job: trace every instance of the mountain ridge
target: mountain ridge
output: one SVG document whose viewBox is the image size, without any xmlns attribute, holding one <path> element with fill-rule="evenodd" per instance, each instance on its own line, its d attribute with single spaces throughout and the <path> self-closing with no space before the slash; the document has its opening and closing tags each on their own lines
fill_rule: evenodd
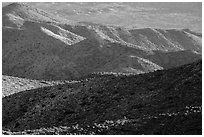
<svg viewBox="0 0 204 137">
<path fill-rule="evenodd" d="M 129 30 L 123 27 L 111 26 L 106 26 L 98 24 L 90 24 L 82 23 L 70 24 L 70 22 L 57 22 L 54 20 L 47 20 L 49 14 L 43 12 L 45 16 L 45 19 L 37 10 L 30 7 L 27 9 L 25 4 L 17 5 L 18 10 L 16 10 L 11 8 L 7 11 L 8 6 L 3 7 L 3 22 L 7 22 L 2 25 L 3 32 L 2 43 L 3 56 L 2 54 L 3 70 L 3 74 L 6 75 L 25 78 L 36 79 L 58 80 L 65 79 L 67 80 L 76 79 L 89 74 L 102 71 L 103 72 L 131 73 L 134 72 L 139 73 L 155 71 L 159 68 L 169 68 L 193 62 L 201 58 L 201 42 L 202 36 L 193 33 L 188 30 L 170 30 L 154 29 L 150 28 Z M 142 66 L 140 59 L 152 62 L 148 65 Z M 29 16 L 17 18 L 18 12 L 21 16 L 25 11 L 25 16 L 29 12 Z M 13 19 L 9 19 L 8 15 L 12 14 Z M 158 67 L 151 68 L 152 63 Z M 13 26 L 17 21 L 20 20 L 17 25 Z M 136 56 L 140 58 L 133 58 L 129 56 Z M 191 58 L 186 57 L 191 55 Z M 13 14 L 13 9 L 15 14 Z M 40 22 L 35 20 L 40 20 Z"/>
<path fill-rule="evenodd" d="M 121 10 L 119 15 L 128 21 L 132 22 L 132 19 L 124 18 L 124 15 L 134 14 L 147 12 L 160 13 L 157 8 L 148 8 L 144 6 L 138 6 L 132 3 L 118 3 L 112 4 L 103 3 L 98 5 L 95 3 L 67 3 L 60 7 L 60 3 L 42 3 L 42 6 L 38 3 L 12 3 L 7 5 L 3 2 L 2 15 L 2 134 L 13 135 L 86 135 L 163 135 L 171 134 L 182 135 L 202 134 L 202 33 L 194 32 L 189 29 L 161 29 L 165 22 L 162 21 L 161 28 L 152 28 L 147 26 L 146 28 L 129 28 L 118 25 L 107 25 L 103 19 L 119 10 Z M 95 16 L 88 22 L 83 18 L 91 15 Z M 169 14 L 171 19 L 178 19 L 177 15 Z M 187 22 L 183 26 L 187 26 L 192 29 L 192 25 Z M 184 11 L 193 5 L 184 5 Z M 99 20 L 94 20 L 98 15 L 102 15 Z M 70 20 L 75 16 L 78 16 L 75 21 Z M 43 6 L 47 6 L 47 10 L 42 10 Z M 81 18 L 81 21 L 76 22 L 77 18 Z M 156 20 L 152 19 L 153 27 Z M 175 9 L 181 8 L 177 4 Z M 70 9 L 64 9 L 67 5 Z M 194 27 L 198 27 L 199 21 Z M 99 24 L 95 22 L 102 20 Z M 199 9 L 194 12 L 199 13 Z M 136 24 L 131 24 L 131 26 L 136 26 Z M 193 19 L 201 19 L 196 17 Z M 138 22 L 141 21 L 138 17 Z"/>
</svg>

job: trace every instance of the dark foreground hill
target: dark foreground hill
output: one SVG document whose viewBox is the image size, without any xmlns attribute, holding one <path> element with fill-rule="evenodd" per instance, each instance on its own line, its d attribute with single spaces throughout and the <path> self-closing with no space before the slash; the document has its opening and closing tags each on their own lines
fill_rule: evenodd
<svg viewBox="0 0 204 137">
<path fill-rule="evenodd" d="M 202 106 L 202 62 L 200 61 L 190 64 L 185 65 L 180 67 L 167 70 L 161 70 L 154 72 L 145 74 L 124 76 L 125 75 L 93 75 L 86 78 L 77 83 L 59 85 L 50 87 L 46 87 L 22 92 L 8 96 L 3 98 L 2 103 L 2 107 L 3 133 L 6 134 L 183 134 L 202 134 L 202 116 L 201 112 Z"/>
<path fill-rule="evenodd" d="M 171 29 L 169 30 L 148 28 L 128 30 L 127 28 L 115 26 L 108 26 L 97 24 L 84 22 L 78 23 L 74 23 L 58 16 L 55 16 L 44 11 L 28 5 L 20 3 L 13 3 L 2 8 L 2 73 L 5 75 L 31 79 L 45 80 L 71 80 L 82 77 L 95 72 L 113 72 L 134 73 L 136 74 L 150 72 L 157 70 L 166 69 L 186 64 L 191 63 L 201 58 L 202 42 L 202 35 L 188 30 L 183 30 Z"/>
</svg>

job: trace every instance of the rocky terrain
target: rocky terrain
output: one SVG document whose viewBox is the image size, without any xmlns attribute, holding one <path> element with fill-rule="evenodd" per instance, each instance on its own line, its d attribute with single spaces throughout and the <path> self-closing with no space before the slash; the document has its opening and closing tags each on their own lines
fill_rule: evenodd
<svg viewBox="0 0 204 137">
<path fill-rule="evenodd" d="M 112 72 L 133 73 L 137 74 L 175 67 L 193 62 L 201 58 L 202 35 L 186 29 L 182 30 L 171 29 L 169 30 L 148 28 L 138 29 L 128 29 L 123 27 L 97 24 L 86 22 L 77 23 L 64 19 L 59 16 L 55 16 L 32 6 L 23 3 L 13 3 L 3 7 L 2 14 L 3 21 L 2 32 L 2 66 L 3 66 L 2 70 L 4 75 L 33 79 L 44 80 L 68 80 L 77 79 L 92 73 L 101 72 Z"/>
<path fill-rule="evenodd" d="M 176 14 L 159 13 L 158 8 L 153 4 L 155 8 L 150 9 L 149 7 L 120 3 L 110 4 L 102 3 L 98 5 L 93 3 L 81 3 L 85 6 L 80 6 L 80 3 L 67 3 L 63 5 L 57 5 L 61 3 L 3 3 L 2 12 L 2 124 L 3 134 L 13 135 L 32 134 L 48 135 L 51 134 L 74 135 L 78 134 L 87 135 L 152 135 L 156 134 L 175 135 L 202 135 L 202 34 L 198 31 L 199 18 L 197 15 L 199 9 L 193 10 L 189 8 L 194 5 L 184 5 L 182 11 L 176 11 L 179 7 L 175 5 L 169 9 L 174 9 Z M 112 17 L 116 11 L 121 11 L 120 18 L 129 17 L 133 14 L 138 17 L 138 12 L 147 19 L 141 18 L 137 19 L 138 23 L 143 19 L 146 26 L 148 16 L 152 18 L 150 11 L 159 17 L 165 19 L 164 15 L 169 15 L 169 20 L 159 20 L 160 23 L 164 24 L 169 21 L 169 25 L 172 25 L 172 14 L 175 20 L 181 15 L 185 22 L 189 29 L 165 29 L 161 27 L 138 27 L 128 27 L 127 22 L 123 21 L 118 25 L 113 18 L 108 24 L 104 19 Z M 193 25 L 197 27 L 192 30 L 192 20 L 198 23 Z M 132 23 L 135 18 L 130 18 L 128 23 Z M 186 9 L 190 10 L 186 18 Z M 167 10 L 161 9 L 162 12 L 167 12 L 168 6 Z M 151 23 L 154 25 L 156 17 Z M 71 7 L 66 10 L 66 6 Z M 100 19 L 96 20 L 100 15 Z M 174 25 L 179 26 L 178 23 Z"/>
<path fill-rule="evenodd" d="M 77 83 L 66 84 L 49 87 L 44 87 L 27 91 L 25 91 L 2 98 L 2 102 L 3 134 L 183 134 L 202 134 L 202 117 L 201 113 L 202 105 L 202 65 L 201 61 L 196 61 L 198 62 L 167 70 L 161 70 L 147 74 L 133 75 L 126 76 L 122 75 L 118 76 L 114 75 L 101 75 L 95 74 L 86 77 Z"/>
</svg>

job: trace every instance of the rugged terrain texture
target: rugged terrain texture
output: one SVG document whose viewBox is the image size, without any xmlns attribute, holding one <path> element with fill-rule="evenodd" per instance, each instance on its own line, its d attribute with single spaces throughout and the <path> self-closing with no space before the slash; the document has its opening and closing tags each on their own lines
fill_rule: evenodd
<svg viewBox="0 0 204 137">
<path fill-rule="evenodd" d="M 40 80 L 44 79 L 48 80 L 75 79 L 97 72 L 109 72 L 132 73 L 137 74 L 175 67 L 193 62 L 201 58 L 202 35 L 188 30 L 177 30 L 173 29 L 169 30 L 145 28 L 129 30 L 123 27 L 111 26 L 107 26 L 85 22 L 77 23 L 64 19 L 62 17 L 49 14 L 44 11 L 22 3 L 14 3 L 3 7 L 2 13 L 3 24 L 2 29 L 2 70 L 4 75 Z"/>
<path fill-rule="evenodd" d="M 6 134 L 180 134 L 184 135 L 189 134 L 202 134 L 202 63 L 201 60 L 190 64 L 184 65 L 180 67 L 167 70 L 159 70 L 148 74 L 132 75 L 127 76 L 123 75 L 101 75 L 95 74 L 86 77 L 79 82 L 35 89 L 14 94 L 3 98 L 2 107 L 3 133 Z"/>
</svg>

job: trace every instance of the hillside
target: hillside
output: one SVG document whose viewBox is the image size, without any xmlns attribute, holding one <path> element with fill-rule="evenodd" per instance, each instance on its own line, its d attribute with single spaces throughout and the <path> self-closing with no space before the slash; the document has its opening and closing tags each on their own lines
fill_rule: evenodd
<svg viewBox="0 0 204 137">
<path fill-rule="evenodd" d="M 197 134 L 202 134 L 202 116 L 201 112 L 202 106 L 202 63 L 201 60 L 196 62 L 167 70 L 161 70 L 146 74 L 124 76 L 126 75 L 101 75 L 95 74 L 86 77 L 77 83 L 71 83 L 49 87 L 44 87 L 14 94 L 3 98 L 2 101 L 2 114 L 3 134 L 121 134 L 148 134 L 174 134 L 178 135 Z"/>
<path fill-rule="evenodd" d="M 53 86 L 56 85 L 68 83 L 76 83 L 79 81 L 53 81 L 39 80 L 35 80 L 23 78 L 14 77 L 10 76 L 2 75 L 2 97 L 8 96 L 22 91 L 38 88 L 43 87 Z"/>
<path fill-rule="evenodd" d="M 147 28 L 141 29 L 134 29 L 130 30 L 124 27 L 112 26 L 83 22 L 78 23 L 70 21 L 59 16 L 55 16 L 37 8 L 23 3 L 14 3 L 3 7 L 2 12 L 3 19 L 2 32 L 2 69 L 3 75 L 32 79 L 45 80 L 67 80 L 78 79 L 89 74 L 99 72 L 133 73 L 137 74 L 175 67 L 193 62 L 197 60 L 201 59 L 201 53 L 202 37 L 203 36 L 188 30 L 177 30 L 173 29 L 169 30 Z"/>
</svg>

